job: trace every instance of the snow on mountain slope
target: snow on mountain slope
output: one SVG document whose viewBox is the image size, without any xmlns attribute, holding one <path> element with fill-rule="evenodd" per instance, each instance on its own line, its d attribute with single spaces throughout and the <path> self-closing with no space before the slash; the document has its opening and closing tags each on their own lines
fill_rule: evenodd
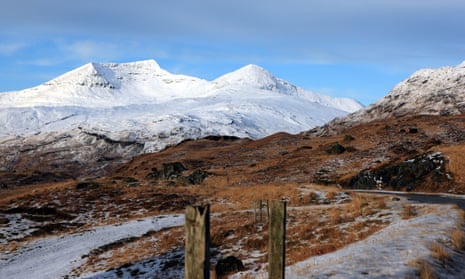
<svg viewBox="0 0 465 279">
<path fill-rule="evenodd" d="M 348 112 L 354 112 L 360 109 L 362 106 L 358 101 L 347 98 L 335 98 L 310 92 L 291 84 L 286 81 L 276 77 L 263 68 L 256 65 L 248 65 L 238 70 L 224 75 L 213 81 L 217 88 L 222 88 L 233 85 L 243 87 L 253 88 L 270 91 L 279 92 L 282 94 L 298 97 L 325 106 L 334 108 Z"/>
<path fill-rule="evenodd" d="M 398 117 L 406 115 L 419 115 L 423 114 L 430 115 L 440 115 L 459 114 L 465 112 L 465 62 L 455 67 L 444 67 L 437 69 L 423 69 L 416 72 L 407 79 L 403 81 L 394 87 L 389 94 L 377 102 L 356 114 L 367 116 L 372 119 L 376 119 L 390 117 Z"/>
<path fill-rule="evenodd" d="M 351 114 L 335 119 L 323 127 L 317 129 L 316 134 L 325 134 L 332 130 L 336 131 L 345 129 L 358 123 L 363 123 L 375 120 L 397 117 L 420 115 L 451 115 L 465 113 L 465 62 L 453 67 L 443 67 L 436 69 L 421 69 L 411 75 L 410 77 L 396 85 L 388 94 L 377 102 L 363 109 Z"/>
<path fill-rule="evenodd" d="M 259 138 L 278 132 L 299 133 L 361 108 L 356 100 L 331 98 L 306 91 L 274 76 L 262 68 L 250 65 L 211 81 L 183 75 L 172 74 L 164 70 L 153 60 L 119 64 L 108 64 L 90 63 L 62 75 L 42 85 L 21 91 L 0 94 L 0 151 L 8 155 L 0 158 L 0 169 L 12 169 L 25 153 L 32 157 L 36 153 L 52 154 L 57 157 L 78 162 L 91 160 L 103 155 L 107 158 L 131 157 L 139 152 L 154 152 L 187 139 L 195 139 L 211 135 L 224 135 L 240 137 Z M 66 145 L 74 147 L 75 151 L 67 150 Z M 92 145 L 98 146 L 98 150 L 93 150 Z M 47 161 L 52 162 L 56 158 L 51 158 Z"/>
</svg>

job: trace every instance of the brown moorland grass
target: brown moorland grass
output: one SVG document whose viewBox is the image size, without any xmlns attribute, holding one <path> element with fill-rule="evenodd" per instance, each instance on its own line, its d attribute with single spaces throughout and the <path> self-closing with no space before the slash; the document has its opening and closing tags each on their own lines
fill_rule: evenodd
<svg viewBox="0 0 465 279">
<path fill-rule="evenodd" d="M 401 217 L 404 219 L 409 219 L 415 217 L 417 214 L 417 210 L 415 206 L 410 204 L 405 204 L 401 207 L 403 207 L 403 209 Z"/>
<path fill-rule="evenodd" d="M 448 160 L 447 165 L 447 171 L 451 172 L 458 187 L 465 188 L 465 160 L 463 159 L 463 155 L 465 151 L 465 145 L 456 145 L 452 146 L 447 146 L 443 147 L 435 148 L 435 151 L 443 152 Z"/>
<path fill-rule="evenodd" d="M 445 264 L 451 257 L 445 246 L 443 244 L 436 242 L 435 242 L 431 244 L 430 248 L 432 257 L 436 259 L 440 264 L 444 266 Z"/>
<path fill-rule="evenodd" d="M 416 264 L 418 271 L 418 278 L 423 279 L 437 279 L 438 277 L 435 272 L 434 268 L 432 266 L 428 261 L 424 260 L 421 260 L 416 263 Z"/>
</svg>

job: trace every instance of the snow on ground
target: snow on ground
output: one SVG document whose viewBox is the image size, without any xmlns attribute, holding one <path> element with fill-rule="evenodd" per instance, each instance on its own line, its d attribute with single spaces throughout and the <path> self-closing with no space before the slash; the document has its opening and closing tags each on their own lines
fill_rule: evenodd
<svg viewBox="0 0 465 279">
<path fill-rule="evenodd" d="M 184 223 L 184 215 L 169 215 L 153 217 L 130 221 L 119 224 L 99 227 L 80 233 L 62 236 L 50 237 L 34 241 L 12 253 L 0 253 L 0 278 L 28 279 L 33 278 L 37 279 L 62 278 L 70 273 L 73 268 L 78 266 L 84 262 L 82 257 L 92 250 L 103 245 L 125 238 L 133 236 L 140 236 L 149 231 L 155 231 L 170 227 L 179 226 Z"/>
<path fill-rule="evenodd" d="M 419 214 L 406 219 L 401 218 L 403 202 L 393 209 L 392 221 L 389 226 L 362 241 L 351 244 L 335 252 L 307 259 L 286 268 L 286 278 L 403 278 L 414 277 L 419 267 L 416 263 L 424 258 L 431 263 L 435 261 L 431 255 L 431 243 L 447 244 L 450 240 L 449 235 L 460 222 L 460 214 L 453 205 L 431 205 L 421 204 L 416 206 Z M 184 215 L 169 215 L 140 219 L 116 225 L 103 226 L 77 234 L 46 238 L 32 242 L 17 251 L 10 253 L 0 253 L 0 278 L 62 278 L 69 274 L 71 270 L 85 262 L 81 257 L 97 247 L 131 236 L 140 236 L 148 231 L 183 225 Z M 165 274 L 160 269 L 162 259 L 154 258 L 135 263 L 127 267 L 91 274 L 86 274 L 84 278 L 154 278 L 168 278 L 182 278 L 182 267 Z M 464 254 L 447 248 L 451 258 L 450 263 L 443 266 L 432 264 L 440 278 L 465 278 Z M 233 275 L 229 278 L 267 278 L 266 270 L 241 272 Z M 179 259 L 183 258 L 183 249 L 175 249 L 169 257 Z"/>
<path fill-rule="evenodd" d="M 418 269 L 416 264 L 419 259 L 431 259 L 430 245 L 435 242 L 447 242 L 447 237 L 451 231 L 455 229 L 459 219 L 458 211 L 451 205 L 440 205 L 427 214 L 405 220 L 397 216 L 389 226 L 364 240 L 352 244 L 335 252 L 307 259 L 286 268 L 286 278 L 293 278 L 297 279 L 306 278 L 402 278 L 414 277 Z M 435 271 L 443 278 L 465 278 L 464 263 L 464 255 L 456 252 L 449 251 L 456 259 L 454 263 L 455 269 L 439 268 Z M 254 278 L 267 278 L 268 274 L 263 271 L 256 273 L 239 273 L 229 278 L 243 278 L 247 276 Z"/>
<path fill-rule="evenodd" d="M 447 241 L 447 235 L 457 223 L 457 213 L 449 206 L 441 206 L 433 213 L 406 220 L 399 219 L 385 229 L 371 236 L 364 241 L 353 244 L 334 253 L 312 258 L 289 267 L 287 273 L 289 278 L 358 278 L 362 277 L 369 278 L 405 278 L 414 274 L 416 268 L 413 263 L 419 259 L 427 258 L 430 254 L 430 244 L 442 240 Z"/>
</svg>

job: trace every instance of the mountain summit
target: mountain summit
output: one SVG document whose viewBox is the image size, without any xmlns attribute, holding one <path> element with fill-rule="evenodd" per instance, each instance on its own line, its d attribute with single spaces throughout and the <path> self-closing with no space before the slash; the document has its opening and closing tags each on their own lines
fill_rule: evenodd
<svg viewBox="0 0 465 279">
<path fill-rule="evenodd" d="M 391 92 L 378 102 L 365 109 L 366 113 L 372 115 L 373 118 L 383 118 L 391 116 L 398 117 L 406 115 L 442 115 L 459 114 L 465 112 L 465 62 L 455 67 L 444 67 L 437 69 L 423 69 L 416 72 L 407 79 L 403 81 L 394 87 Z"/>
</svg>

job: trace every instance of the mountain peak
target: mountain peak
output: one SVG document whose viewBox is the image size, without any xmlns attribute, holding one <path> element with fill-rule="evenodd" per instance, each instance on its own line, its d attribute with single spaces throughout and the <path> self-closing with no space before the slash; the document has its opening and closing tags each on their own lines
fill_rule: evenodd
<svg viewBox="0 0 465 279">
<path fill-rule="evenodd" d="M 248 64 L 238 69 L 237 72 L 258 73 L 261 74 L 266 74 L 271 75 L 267 70 L 260 66 L 255 64 Z"/>
<path fill-rule="evenodd" d="M 161 68 L 155 60 L 152 59 L 126 63 L 103 63 L 91 62 L 86 64 L 60 76 L 44 84 L 46 85 L 53 86 L 73 85 L 92 88 L 97 87 L 113 89 L 120 88 L 122 80 L 131 77 L 132 80 L 142 76 L 146 79 L 150 76 L 162 76 L 170 74 Z"/>
<path fill-rule="evenodd" d="M 46 86 L 58 87 L 63 86 L 73 86 L 96 87 L 107 87 L 111 88 L 115 86 L 104 76 L 105 68 L 102 64 L 90 62 L 84 65 L 62 75 L 44 84 Z"/>
<path fill-rule="evenodd" d="M 249 64 L 243 67 L 242 67 L 235 71 L 226 74 L 218 78 L 213 82 L 220 86 L 223 86 L 231 84 L 235 84 L 241 86 L 249 86 L 254 88 L 267 90 L 272 91 L 279 90 L 288 91 L 290 88 L 283 88 L 290 84 L 276 77 L 265 69 L 257 65 Z"/>
</svg>

